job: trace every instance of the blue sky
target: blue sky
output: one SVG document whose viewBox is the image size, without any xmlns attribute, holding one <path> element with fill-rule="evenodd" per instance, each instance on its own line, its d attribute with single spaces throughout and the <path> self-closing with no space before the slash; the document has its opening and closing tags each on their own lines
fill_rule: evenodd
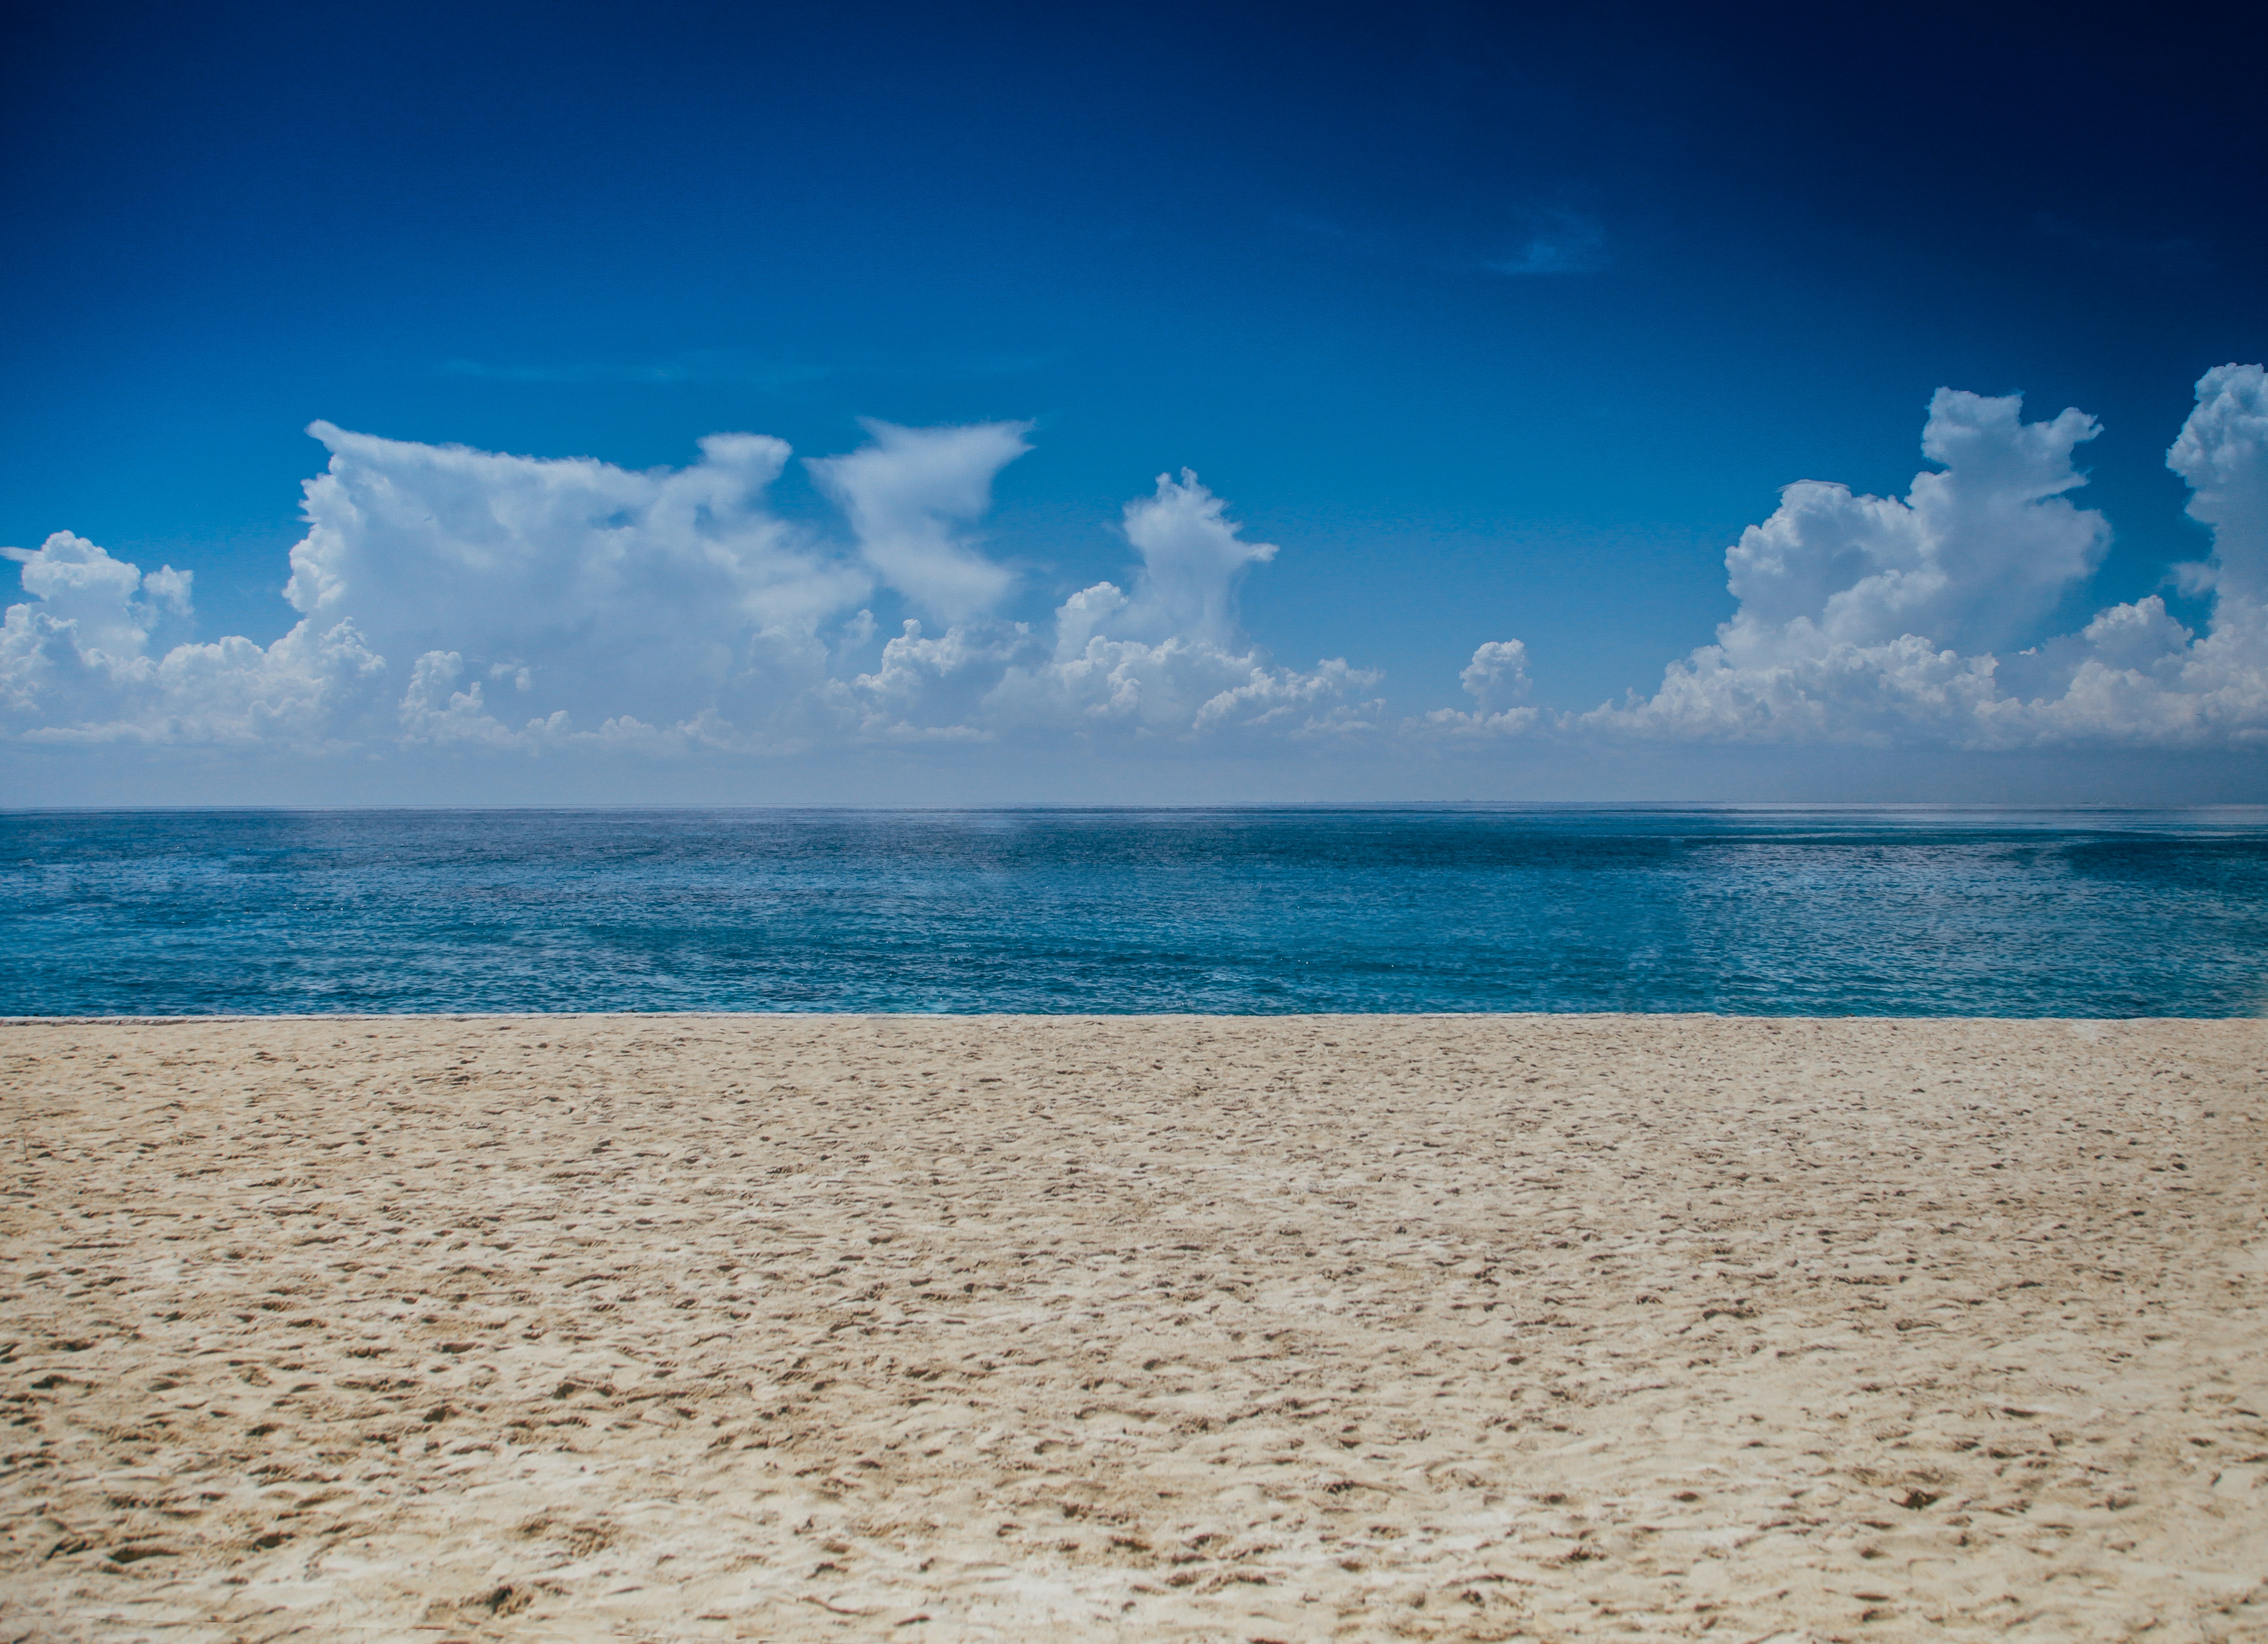
<svg viewBox="0 0 2268 1644">
<path fill-rule="evenodd" d="M 2254 68 L 2263 31 L 2241 7 L 2070 9 L 1590 6 L 617 6 L 15 7 L 4 113 L 9 221 L 0 540 L 29 553 L 65 530 L 132 566 L 195 573 L 161 643 L 276 642 L 306 615 L 283 598 L 306 481 L 329 461 L 310 423 L 393 441 L 651 469 L 696 464 L 702 436 L 745 430 L 792 446 L 765 505 L 784 525 L 849 545 L 842 509 L 801 462 L 865 445 L 861 417 L 909 428 L 1027 422 L 1028 453 L 990 472 L 990 508 L 950 527 L 1012 576 L 986 620 L 1047 628 L 1067 596 L 1108 578 L 1134 594 L 1123 507 L 1187 466 L 1273 557 L 1236 570 L 1241 624 L 1223 652 L 1299 671 L 1345 658 L 1379 730 L 1479 705 L 1461 675 L 1484 644 L 1521 641 L 1528 721 L 1444 776 L 1317 730 L 1298 792 L 1507 791 L 1552 762 L 1509 735 L 1553 740 L 1567 798 L 1588 779 L 1584 735 L 1551 722 L 1660 681 L 1736 612 L 1725 552 L 1800 479 L 1904 497 L 1935 390 L 2022 395 L 2035 423 L 2074 405 L 2101 422 L 2074 457 L 2108 535 L 1996 645 L 2003 653 L 2080 630 L 2098 609 L 2149 599 L 2201 636 L 2228 590 L 2172 569 L 2214 552 L 2167 459 L 2207 369 L 2268 355 Z M 173 795 L 181 759 L 247 795 L 367 734 L 255 747 L 241 734 L 109 738 L 49 704 L 19 714 L 14 769 L 60 796 L 101 770 L 106 796 Z M 1835 747 L 1947 747 L 1967 770 L 2108 766 L 2152 741 L 2132 726 L 2032 736 L 1822 731 Z M 1041 796 L 1045 748 L 975 719 L 970 795 Z M 2230 708 L 2182 755 L 2216 761 L 2213 793 L 2268 798 Z M 1675 785 L 1742 758 L 1721 735 L 1679 733 L 1653 770 Z M 730 757 L 823 763 L 850 744 L 805 726 Z M 444 623 L 425 637 L 473 665 L 520 667 L 538 639 L 455 641 Z M 1256 747 L 1191 751 L 1211 792 L 1269 763 Z M 880 572 L 855 605 L 888 637 L 916 605 Z M 843 679 L 881 666 L 839 643 L 849 607 L 812 618 Z M 448 753 L 450 794 L 483 795 L 495 751 Z M 412 659 L 385 651 L 386 689 L 406 689 Z M 933 712 L 919 760 L 954 758 Z M 640 710 L 576 704 L 573 725 Z"/>
</svg>

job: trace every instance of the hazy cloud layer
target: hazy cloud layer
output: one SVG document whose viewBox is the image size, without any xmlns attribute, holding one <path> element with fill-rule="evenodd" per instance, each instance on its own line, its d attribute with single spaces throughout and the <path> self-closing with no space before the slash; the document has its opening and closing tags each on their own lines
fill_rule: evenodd
<svg viewBox="0 0 2268 1644">
<path fill-rule="evenodd" d="M 636 473 L 591 459 L 540 460 L 385 439 L 314 424 L 331 461 L 306 487 L 306 537 L 292 550 L 287 594 L 301 620 L 274 645 L 190 639 L 192 579 L 167 565 L 149 573 L 65 531 L 18 550 L 25 593 L 0 626 L 0 732 L 45 744 L 214 744 L 319 754 L 451 749 L 530 756 L 573 748 L 667 756 L 792 754 L 830 748 L 1018 741 L 1231 748 L 1299 742 L 1491 750 L 1515 743 L 1837 743 L 1991 749 L 2044 747 L 2234 748 L 2268 742 L 2268 379 L 2257 365 L 2208 372 L 2168 461 L 2192 487 L 2190 513 L 2213 530 L 2213 556 L 2178 574 L 2210 615 L 2194 632 L 2156 595 L 2105 608 L 2076 632 L 2028 645 L 2061 600 L 2102 562 L 2110 527 L 2078 501 L 2077 453 L 2098 428 L 2078 409 L 2026 423 L 2019 400 L 1940 390 L 1922 433 L 1928 468 L 1897 498 L 1801 480 L 1726 553 L 1735 610 L 1710 643 L 1668 666 L 1654 692 L 1572 714 L 1542 708 L 1521 638 L 1484 643 L 1456 674 L 1471 705 L 1389 718 L 1375 672 L 1334 659 L 1304 669 L 1278 664 L 1242 633 L 1239 585 L 1279 550 L 1249 537 L 1192 472 L 1164 476 L 1123 510 L 1128 574 L 1074 592 L 1042 620 L 1012 616 L 1020 573 L 987 554 L 980 529 L 998 475 L 1028 449 L 1028 424 L 917 429 L 871 423 L 867 446 L 808 466 L 842 518 L 837 530 L 783 519 L 767 499 L 792 453 L 777 439 L 711 435 L 688 468 Z"/>
</svg>

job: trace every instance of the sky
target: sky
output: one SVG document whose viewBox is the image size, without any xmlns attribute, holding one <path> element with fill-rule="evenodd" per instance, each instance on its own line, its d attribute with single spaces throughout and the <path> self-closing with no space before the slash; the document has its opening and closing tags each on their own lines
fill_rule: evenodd
<svg viewBox="0 0 2268 1644">
<path fill-rule="evenodd" d="M 0 803 L 1012 802 L 1595 799 L 2146 803 L 2268 800 L 2268 264 L 2256 74 L 2264 29 L 2248 8 L 1585 5 L 692 6 L 11 4 L 0 168 L 10 237 L 0 372 Z"/>
</svg>

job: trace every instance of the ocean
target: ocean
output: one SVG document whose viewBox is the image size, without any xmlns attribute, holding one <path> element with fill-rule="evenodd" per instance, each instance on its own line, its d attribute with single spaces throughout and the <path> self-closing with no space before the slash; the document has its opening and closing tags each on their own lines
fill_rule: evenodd
<svg viewBox="0 0 2268 1644">
<path fill-rule="evenodd" d="M 2256 1015 L 2268 1001 L 2268 813 L 1602 807 L 1374 807 L 1168 809 L 11 812 L 0 815 L 0 1015 L 635 1011 L 1035 1013 L 1601 1012 L 2098 1017 Z"/>
</svg>

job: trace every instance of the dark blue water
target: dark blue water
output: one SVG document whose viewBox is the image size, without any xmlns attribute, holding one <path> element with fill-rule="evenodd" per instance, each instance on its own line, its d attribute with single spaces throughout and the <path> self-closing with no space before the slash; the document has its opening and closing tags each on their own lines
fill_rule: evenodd
<svg viewBox="0 0 2268 1644">
<path fill-rule="evenodd" d="M 1601 1011 L 2012 1015 L 2256 1014 L 2268 998 L 2268 814 L 1440 808 L 896 813 L 641 811 L 0 814 L 0 1014 L 633 1010 L 1045 1012 Z"/>
</svg>

